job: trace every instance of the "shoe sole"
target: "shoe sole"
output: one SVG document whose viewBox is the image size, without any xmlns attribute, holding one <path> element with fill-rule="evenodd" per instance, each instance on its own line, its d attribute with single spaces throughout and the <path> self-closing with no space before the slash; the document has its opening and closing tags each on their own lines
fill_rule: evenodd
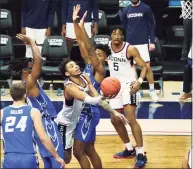
<svg viewBox="0 0 193 169">
<path fill-rule="evenodd" d="M 186 99 L 179 99 L 179 101 L 184 102 L 189 102 L 193 99 L 192 98 L 188 98 Z"/>
<path fill-rule="evenodd" d="M 134 166 L 134 169 L 143 169 L 145 166 L 147 162 L 146 161 L 144 165 L 140 167 Z"/>
<path fill-rule="evenodd" d="M 137 156 L 135 155 L 137 154 L 126 157 L 116 156 L 114 154 L 113 158 L 118 159 L 131 159 Z"/>
</svg>

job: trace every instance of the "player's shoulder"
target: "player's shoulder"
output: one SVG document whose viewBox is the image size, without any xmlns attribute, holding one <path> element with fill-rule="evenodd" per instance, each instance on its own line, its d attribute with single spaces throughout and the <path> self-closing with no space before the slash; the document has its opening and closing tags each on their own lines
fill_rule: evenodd
<svg viewBox="0 0 193 169">
<path fill-rule="evenodd" d="M 90 79 L 88 75 L 84 73 L 80 75 L 89 83 L 90 81 Z"/>
<path fill-rule="evenodd" d="M 150 8 L 151 10 L 150 6 L 142 2 L 141 1 L 141 5 L 145 8 L 149 10 Z"/>
<path fill-rule="evenodd" d="M 135 46 L 128 43 L 127 47 L 128 51 L 133 51 L 137 48 Z"/>
</svg>

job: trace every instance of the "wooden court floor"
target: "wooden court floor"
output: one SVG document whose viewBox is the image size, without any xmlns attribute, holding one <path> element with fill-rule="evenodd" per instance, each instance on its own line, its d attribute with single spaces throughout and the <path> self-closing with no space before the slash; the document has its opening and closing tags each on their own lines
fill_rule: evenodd
<svg viewBox="0 0 193 169">
<path fill-rule="evenodd" d="M 188 150 L 191 146 L 191 136 L 144 136 L 144 147 L 147 153 L 148 161 L 146 168 L 181 168 L 181 164 L 185 154 L 186 154 Z M 111 156 L 115 153 L 123 149 L 123 145 L 119 137 L 114 135 L 115 136 L 97 136 L 96 144 L 96 148 L 102 160 L 103 166 L 105 168 L 133 168 L 135 160 L 135 158 L 131 159 L 115 159 Z M 80 167 L 76 159 L 75 160 L 74 156 L 70 164 L 66 165 L 66 168 L 80 168 Z M 40 163 L 40 167 L 43 168 L 43 165 L 41 159 L 39 158 Z M 1 146 L 1 157 L 3 157 L 3 150 Z M 131 136 L 131 140 L 133 141 L 133 139 Z"/>
</svg>

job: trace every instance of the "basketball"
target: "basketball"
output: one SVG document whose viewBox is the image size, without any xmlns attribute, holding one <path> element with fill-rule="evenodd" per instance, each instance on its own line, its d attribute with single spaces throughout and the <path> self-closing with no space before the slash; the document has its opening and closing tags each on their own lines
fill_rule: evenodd
<svg viewBox="0 0 193 169">
<path fill-rule="evenodd" d="M 101 90 L 104 96 L 107 97 L 109 96 L 116 95 L 118 94 L 121 88 L 121 85 L 119 80 L 113 77 L 108 77 L 104 79 L 101 84 Z"/>
</svg>

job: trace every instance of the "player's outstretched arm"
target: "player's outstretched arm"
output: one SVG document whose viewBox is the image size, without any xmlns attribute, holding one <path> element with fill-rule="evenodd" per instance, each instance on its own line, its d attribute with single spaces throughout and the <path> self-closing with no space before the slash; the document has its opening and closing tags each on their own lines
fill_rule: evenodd
<svg viewBox="0 0 193 169">
<path fill-rule="evenodd" d="M 17 36 L 16 37 L 21 40 L 25 42 L 27 44 L 31 45 L 32 52 L 33 56 L 33 65 L 31 73 L 31 79 L 30 81 L 31 85 L 36 84 L 37 81 L 40 75 L 43 62 L 43 61 L 40 51 L 38 47 L 32 39 L 25 35 L 21 34 L 17 34 Z"/>
<path fill-rule="evenodd" d="M 103 80 L 104 72 L 104 68 L 102 64 L 100 62 L 97 56 L 93 45 L 90 39 L 89 38 L 87 33 L 84 27 L 85 20 L 87 15 L 87 11 L 86 11 L 80 21 L 80 27 L 77 22 L 76 26 L 77 24 L 81 30 L 80 34 L 80 38 L 84 45 L 84 49 L 85 47 L 87 52 L 87 57 L 88 57 L 91 63 L 95 70 L 95 73 L 99 74 L 99 75 Z M 74 7 L 74 14 L 73 12 L 74 17 L 73 17 L 75 21 L 75 18 L 79 18 L 78 14 L 80 9 L 80 5 L 76 5 L 78 6 Z"/>
<path fill-rule="evenodd" d="M 42 118 L 40 113 L 38 109 L 33 108 L 31 112 L 31 116 L 33 120 L 34 124 L 34 127 L 42 143 L 45 147 L 53 156 L 57 162 L 61 164 L 61 165 L 63 168 L 65 164 L 63 159 L 61 159 L 55 149 L 55 148 L 52 143 L 50 139 L 46 133 L 43 126 L 42 122 Z"/>
<path fill-rule="evenodd" d="M 70 99 L 74 98 L 83 102 L 86 103 L 93 105 L 95 105 L 99 104 L 99 103 L 102 99 L 102 97 L 100 96 L 92 97 L 90 96 L 86 93 L 82 91 L 76 86 L 72 84 L 68 84 L 65 88 L 65 97 L 66 99 Z"/>
<path fill-rule="evenodd" d="M 79 19 L 78 13 L 80 9 L 80 6 L 77 5 L 77 6 L 73 8 L 73 14 L 72 16 L 74 28 L 75 33 L 77 42 L 78 43 L 81 54 L 81 55 L 83 59 L 86 64 L 90 63 L 90 58 L 89 60 L 88 52 L 82 39 L 82 32 L 78 22 L 78 17 Z"/>
</svg>

